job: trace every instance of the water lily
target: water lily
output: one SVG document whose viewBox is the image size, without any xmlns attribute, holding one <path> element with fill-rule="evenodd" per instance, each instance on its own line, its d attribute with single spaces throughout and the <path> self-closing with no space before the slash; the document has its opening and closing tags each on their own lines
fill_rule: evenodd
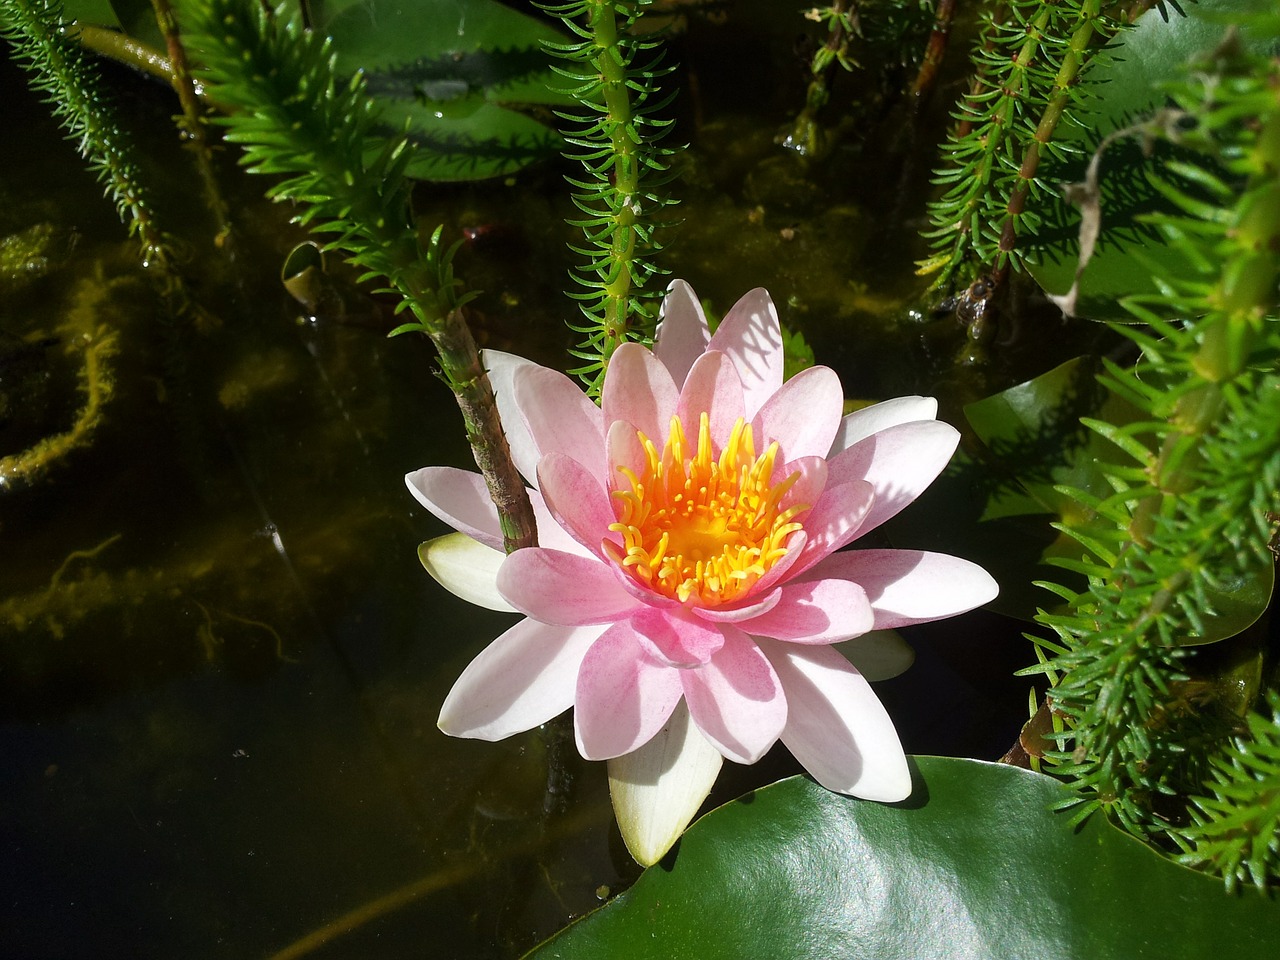
<svg viewBox="0 0 1280 960">
<path fill-rule="evenodd" d="M 460 532 L 422 545 L 423 564 L 443 585 L 472 603 L 525 615 L 467 666 L 443 705 L 438 725 L 449 735 L 495 740 L 538 726 L 573 706 L 577 748 L 586 759 L 607 760 L 615 808 L 628 847 L 641 863 L 655 863 L 674 842 L 708 793 L 724 758 L 752 764 L 780 739 L 814 778 L 831 790 L 872 800 L 897 801 L 908 796 L 912 780 L 893 724 L 863 675 L 842 651 L 895 627 L 953 616 L 993 599 L 997 586 L 983 569 L 963 559 L 916 550 L 841 550 L 909 505 L 944 468 L 959 441 L 956 429 L 936 420 L 936 401 L 918 396 L 887 401 L 843 416 L 843 388 L 832 369 L 815 365 L 784 382 L 782 340 L 776 310 L 764 289 L 743 296 L 712 335 L 692 289 L 678 280 L 669 289 L 654 345 L 624 344 L 611 357 L 598 407 L 565 375 L 512 355 L 489 352 L 485 356 L 516 465 L 530 485 L 540 545 L 504 555 L 498 517 L 479 474 L 448 467 L 426 467 L 405 478 L 420 503 Z"/>
</svg>

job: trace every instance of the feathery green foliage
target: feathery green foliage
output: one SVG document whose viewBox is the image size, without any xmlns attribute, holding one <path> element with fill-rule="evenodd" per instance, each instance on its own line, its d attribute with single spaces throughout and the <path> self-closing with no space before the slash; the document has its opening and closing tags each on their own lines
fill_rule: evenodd
<svg viewBox="0 0 1280 960">
<path fill-rule="evenodd" d="M 559 115 L 576 128 L 566 133 L 566 141 L 576 149 L 569 155 L 582 164 L 586 179 L 570 179 L 574 202 L 584 217 L 569 222 L 583 231 L 584 245 L 570 248 L 586 261 L 575 269 L 574 280 L 584 290 L 572 295 L 579 302 L 585 323 L 570 326 L 585 338 L 573 354 L 586 362 L 574 371 L 594 393 L 599 391 L 610 354 L 626 340 L 644 340 L 652 335 L 657 300 L 663 292 L 648 285 L 661 271 L 652 258 L 662 249 L 656 231 L 663 226 L 659 214 L 671 201 L 660 190 L 670 179 L 666 158 L 672 151 L 659 145 L 671 122 L 660 117 L 673 95 L 660 96 L 659 80 L 672 70 L 663 63 L 657 38 L 635 36 L 631 30 L 650 0 L 577 0 L 545 9 L 558 16 L 582 40 L 576 44 L 548 45 L 568 65 L 557 70 L 571 81 L 581 113 Z"/>
<path fill-rule="evenodd" d="M 331 41 L 284 16 L 274 16 L 252 0 L 211 0 L 194 19 L 195 36 L 187 38 L 204 63 L 203 78 L 212 100 L 232 111 L 221 121 L 229 128 L 225 139 L 244 145 L 244 163 L 252 172 L 284 176 L 267 192 L 272 198 L 298 204 L 297 220 L 318 233 L 332 235 L 325 248 L 339 251 L 365 271 L 363 279 L 384 281 L 416 319 L 392 332 L 420 331 L 430 337 L 439 352 L 441 374 L 457 398 L 476 460 L 496 504 L 508 549 L 532 544 L 536 529 L 524 484 L 515 469 L 499 422 L 493 394 L 461 310 L 473 296 L 453 273 L 452 256 L 456 247 L 444 248 L 438 228 L 424 245 L 409 211 L 411 184 L 405 175 L 413 153 L 405 137 L 386 139 L 373 135 L 378 118 L 359 73 L 343 84 L 337 81 Z"/>
<path fill-rule="evenodd" d="M 16 59 L 32 74 L 32 88 L 43 94 L 68 133 L 116 205 L 119 217 L 139 238 L 145 263 L 165 266 L 171 259 L 166 239 L 158 227 L 145 188 L 140 179 L 130 139 L 117 120 L 114 109 L 102 91 L 99 75 L 74 40 L 74 28 L 64 15 L 60 0 L 0 0 L 0 33 L 13 44 Z"/>
<path fill-rule="evenodd" d="M 1086 549 L 1081 560 L 1061 564 L 1087 576 L 1088 588 L 1080 593 L 1048 583 L 1067 608 L 1038 617 L 1057 637 L 1037 640 L 1051 705 L 1067 725 L 1055 770 L 1074 781 L 1084 814 L 1102 807 L 1131 831 L 1185 850 L 1184 860 L 1222 870 L 1230 883 L 1280 879 L 1277 851 L 1276 745 L 1280 738 L 1273 690 L 1270 716 L 1243 716 L 1239 707 L 1216 696 L 1187 640 L 1200 636 L 1219 596 L 1242 578 L 1266 573 L 1275 560 L 1269 549 L 1280 481 L 1280 303 L 1280 60 L 1245 54 L 1232 35 L 1170 92 L 1183 119 L 1173 134 L 1207 161 L 1170 163 L 1160 189 L 1180 212 L 1151 219 L 1194 269 L 1181 277 L 1158 273 L 1159 293 L 1130 298 L 1125 305 L 1147 328 L 1119 328 L 1143 350 L 1132 369 L 1110 364 L 1102 382 L 1144 413 L 1133 425 L 1086 422 L 1130 457 L 1127 465 L 1103 466 L 1114 493 L 1102 499 L 1067 489 L 1091 512 L 1091 521 L 1062 527 Z"/>
<path fill-rule="evenodd" d="M 931 207 L 931 228 L 924 233 L 936 252 L 920 264 L 920 273 L 937 273 L 936 284 L 941 285 L 964 267 L 963 283 L 989 269 L 1002 272 L 1020 264 L 1018 237 L 1036 234 L 1041 221 L 1033 202 L 1050 188 L 1036 175 L 1043 156 L 1063 157 L 1079 147 L 1054 135 L 1061 123 L 1096 93 L 1092 87 L 1075 83 L 1081 69 L 1097 53 L 1096 37 L 1112 35 L 1118 25 L 1104 13 L 1101 0 L 1054 3 L 1041 0 L 1013 0 L 1006 4 L 988 4 L 981 33 L 973 52 L 974 77 L 971 90 L 954 115 L 958 123 L 943 146 L 944 164 L 936 170 L 934 182 L 948 189 Z"/>
<path fill-rule="evenodd" d="M 200 53 L 208 96 L 230 113 L 218 121 L 229 128 L 225 138 L 244 147 L 243 163 L 251 172 L 285 176 L 268 191 L 270 198 L 299 203 L 298 222 L 321 234 L 331 234 L 325 249 L 340 251 L 371 278 L 386 278 L 422 323 L 436 323 L 460 302 L 456 283 L 439 283 L 448 269 L 449 252 L 432 243 L 432 259 L 425 258 L 407 206 L 412 185 L 404 173 L 411 156 L 405 138 L 381 139 L 372 133 L 378 118 L 359 74 L 344 84 L 336 79 L 331 42 L 285 18 L 273 16 L 258 5 L 230 0 L 211 0 L 194 19 L 189 43 Z"/>
<path fill-rule="evenodd" d="M 1261 889 L 1280 875 L 1280 692 L 1270 691 L 1267 702 L 1268 714 L 1256 712 L 1248 716 L 1248 730 L 1233 739 L 1212 761 L 1214 770 L 1206 791 L 1212 796 L 1196 797 L 1191 813 L 1194 823 L 1174 835 L 1186 851 L 1179 859 L 1187 865 L 1208 868 L 1226 877 L 1229 891 L 1242 882 L 1251 882 Z"/>
</svg>

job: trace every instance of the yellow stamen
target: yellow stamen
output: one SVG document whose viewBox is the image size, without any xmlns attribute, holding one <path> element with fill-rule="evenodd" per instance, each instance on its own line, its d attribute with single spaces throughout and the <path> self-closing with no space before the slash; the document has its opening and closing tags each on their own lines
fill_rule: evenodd
<svg viewBox="0 0 1280 960">
<path fill-rule="evenodd" d="M 668 438 L 661 453 L 643 432 L 636 432 L 647 459 L 640 476 L 627 467 L 618 467 L 626 487 L 612 491 L 621 504 L 620 517 L 609 529 L 621 535 L 622 543 L 604 542 L 608 555 L 638 581 L 658 593 L 697 606 L 717 606 L 741 597 L 786 554 L 790 535 L 803 527 L 795 518 L 810 507 L 798 503 L 781 510 L 781 501 L 801 476 L 796 472 L 775 484 L 772 478 L 779 449 L 776 441 L 757 457 L 751 426 L 739 418 L 718 457 L 714 455 L 708 414 L 700 415 L 696 452 L 686 457 L 688 444 L 679 416 L 672 417 Z"/>
</svg>

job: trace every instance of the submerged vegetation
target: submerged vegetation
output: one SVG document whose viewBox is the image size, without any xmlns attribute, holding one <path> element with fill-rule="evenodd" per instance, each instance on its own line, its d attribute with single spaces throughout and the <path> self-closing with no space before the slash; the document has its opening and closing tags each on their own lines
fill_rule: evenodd
<svg viewBox="0 0 1280 960">
<path fill-rule="evenodd" d="M 312 477 L 298 477 L 274 502 L 260 493 L 262 466 L 285 456 L 237 439 L 237 429 L 304 411 L 300 370 L 265 333 L 224 319 L 262 295 L 292 247 L 359 306 L 330 326 L 311 310 L 291 333 L 322 369 L 324 424 L 301 431 L 296 452 L 333 499 L 384 437 L 441 444 L 443 416 L 424 425 L 406 389 L 384 386 L 384 368 L 420 392 L 428 369 L 451 390 L 509 552 L 535 543 L 536 522 L 494 399 L 482 346 L 558 358 L 568 335 L 574 372 L 597 398 L 611 357 L 627 342 L 653 343 L 664 277 L 692 277 L 712 324 L 749 285 L 775 292 L 790 375 L 823 359 L 842 368 L 850 409 L 887 394 L 938 394 L 943 418 L 963 427 L 962 457 L 918 505 L 923 517 L 885 525 L 885 542 L 977 559 L 998 573 L 996 610 L 1023 632 L 1033 714 L 1005 759 L 1055 776 L 1059 820 L 1102 820 L 1159 851 L 1114 882 L 1144 883 L 1186 864 L 1231 890 L 1280 884 L 1280 679 L 1270 625 L 1280 508 L 1280 17 L 1267 2 L 985 2 L 974 20 L 948 0 L 839 0 L 809 13 L 657 0 L 586 1 L 517 10 L 489 0 L 451 0 L 404 12 L 378 0 L 263 5 L 249 0 L 187 0 L 159 5 L 0 0 L 0 28 L 31 89 L 47 101 L 137 243 L 150 285 L 114 265 L 78 276 L 45 265 L 56 240 L 38 215 L 0 221 L 0 496 L 29 498 L 0 528 L 38 544 L 44 522 L 57 534 L 37 550 L 48 569 L 21 576 L 0 604 L 3 672 L 23 678 L 74 673 L 71 637 L 98 624 L 143 633 L 148 602 L 163 597 L 158 629 L 188 636 L 186 662 L 216 663 L 238 639 L 262 672 L 295 662 L 338 602 L 307 600 L 302 581 L 330 586 L 386 548 L 367 537 L 421 539 L 366 489 L 285 544 L 274 521 Z M 104 445 L 145 457 L 128 420 L 172 431 L 183 494 L 207 511 L 227 497 L 246 502 L 255 532 L 249 561 L 208 533 L 218 520 L 147 558 L 118 523 L 68 536 L 56 504 L 74 487 L 127 471 Z M 102 69 L 87 47 L 193 85 L 182 121 L 214 151 L 159 173 L 111 88 L 133 80 Z M 552 725 L 538 739 L 536 830 L 555 838 L 578 772 Z M 248 189 L 283 205 L 292 227 L 218 197 L 247 189 L 219 164 L 224 153 L 253 174 Z M 435 880 L 383 896 L 339 937 L 440 888 Z M 175 191 L 197 198 L 191 237 L 158 228 Z M 724 21 L 748 37 L 732 66 L 711 60 Z M 414 450 L 380 456 L 378 489 L 424 458 Z M 358 360 L 325 358 L 318 342 L 351 334 Z M 985 778 L 978 764 L 935 770 L 941 786 Z M 357 632 L 423 616 L 401 601 Z M 818 812 L 786 827 L 811 838 L 837 826 Z M 291 631 L 277 616 L 271 590 L 296 591 L 282 607 L 306 626 Z M 752 812 L 738 806 L 703 820 L 704 836 Z M 1019 704 L 1001 703 L 1002 735 L 1017 736 Z M 1001 893 L 961 874 L 957 888 L 981 900 Z M 1067 864 L 1072 834 L 1040 826 Z M 694 867 L 712 870 L 707 845 L 690 844 Z M 909 749 L 948 752 L 917 730 Z M 1003 794 L 1010 803 L 1043 796 L 1038 787 Z M 230 361 L 234 336 L 254 362 Z M 858 855 L 833 839 L 831 861 Z"/>
</svg>

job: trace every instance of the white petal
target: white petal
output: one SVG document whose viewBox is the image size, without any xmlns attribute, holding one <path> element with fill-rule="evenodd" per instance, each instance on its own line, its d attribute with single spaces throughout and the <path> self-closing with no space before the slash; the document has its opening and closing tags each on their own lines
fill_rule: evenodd
<svg viewBox="0 0 1280 960">
<path fill-rule="evenodd" d="M 936 398 L 915 396 L 909 396 L 884 401 L 857 410 L 844 417 L 828 455 L 833 455 L 847 448 L 859 440 L 900 423 L 936 419 L 938 404 Z"/>
<path fill-rule="evenodd" d="M 789 644 L 760 638 L 758 644 L 772 662 L 787 697 L 788 717 L 781 739 L 796 758 L 818 782 L 829 789 L 865 799 L 894 802 L 907 798 L 911 790 L 910 772 L 894 725 L 865 678 L 838 652 L 828 647 Z"/>
<path fill-rule="evenodd" d="M 490 496 L 483 477 L 475 472 L 447 466 L 436 466 L 422 468 L 405 476 L 406 485 L 417 501 L 435 516 L 455 529 L 496 549 L 503 547 L 503 540 L 498 512 Z"/>
<path fill-rule="evenodd" d="M 548 625 L 525 618 L 494 640 L 463 671 L 443 703 L 437 725 L 448 735 L 494 741 L 534 728 L 565 711 L 573 704 L 578 671 L 587 650 L 606 628 L 597 626 L 571 628 Z"/>
<path fill-rule="evenodd" d="M 422 543 L 418 549 L 418 556 L 425 569 L 435 580 L 456 596 L 466 601 L 491 610 L 514 613 L 518 612 L 499 593 L 496 586 L 497 572 L 507 557 L 504 552 L 481 543 L 462 533 L 453 533 Z"/>
<path fill-rule="evenodd" d="M 833 645 L 870 683 L 893 678 L 905 672 L 914 662 L 914 650 L 895 630 L 874 630 L 856 638 Z"/>
<path fill-rule="evenodd" d="M 608 761 L 610 791 L 617 820 L 625 843 L 633 858 L 643 866 L 650 866 L 659 861 L 678 839 L 710 792 L 723 762 L 721 755 L 701 734 L 690 720 L 687 706 L 682 702 L 675 709 L 667 723 L 655 737 L 636 751 Z"/>
<path fill-rule="evenodd" d="M 515 401 L 514 390 L 514 373 L 524 366 L 538 366 L 531 361 L 515 355 L 493 350 L 484 350 L 482 354 L 482 359 L 495 394 L 500 420 L 510 448 L 513 461 L 521 474 L 532 486 L 537 484 L 536 469 L 539 456 L 537 447 Z"/>
<path fill-rule="evenodd" d="M 983 568 L 970 561 L 944 554 L 916 550 L 872 549 L 847 551 L 831 555 L 805 574 L 805 578 L 832 577 L 848 579 L 863 585 L 875 614 L 875 629 L 892 628 L 942 619 L 961 614 L 989 602 L 998 595 L 999 585 Z"/>
<path fill-rule="evenodd" d="M 513 376 L 514 390 L 520 413 L 536 446 L 539 460 L 551 452 L 562 453 L 579 462 L 600 480 L 602 486 L 607 484 L 604 437 L 601 412 L 576 383 L 564 374 L 542 367 L 532 365 L 516 370 Z M 531 482 L 536 486 L 536 476 Z"/>
</svg>

